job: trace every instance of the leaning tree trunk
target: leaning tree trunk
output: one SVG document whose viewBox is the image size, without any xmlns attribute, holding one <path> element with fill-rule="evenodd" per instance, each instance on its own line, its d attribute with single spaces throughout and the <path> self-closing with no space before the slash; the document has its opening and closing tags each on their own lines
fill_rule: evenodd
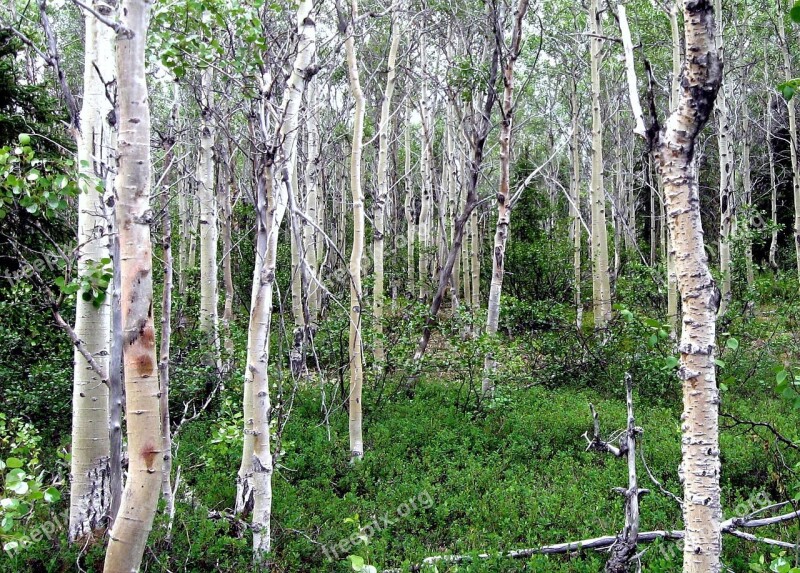
<svg viewBox="0 0 800 573">
<path fill-rule="evenodd" d="M 350 83 L 351 94 L 355 102 L 350 170 L 350 182 L 353 205 L 353 241 L 350 262 L 350 305 L 349 350 L 350 378 L 349 409 L 349 432 L 351 461 L 363 459 L 362 408 L 362 388 L 363 382 L 361 300 L 362 296 L 361 277 L 361 264 L 364 248 L 364 198 L 361 179 L 364 111 L 365 101 L 360 82 L 354 35 L 354 23 L 357 18 L 357 0 L 351 0 L 352 12 L 344 30 L 345 36 L 346 61 Z"/>
<path fill-rule="evenodd" d="M 390 185 L 388 160 L 390 129 L 391 102 L 394 90 L 396 71 L 396 59 L 400 38 L 399 11 L 393 8 L 391 40 L 387 63 L 387 77 L 378 130 L 379 147 L 377 173 L 378 187 L 373 208 L 374 239 L 373 244 L 374 284 L 373 295 L 373 327 L 375 332 L 374 349 L 374 356 L 377 366 L 381 364 L 385 357 L 383 342 L 384 274 L 385 210 Z"/>
<path fill-rule="evenodd" d="M 504 276 L 505 251 L 509 233 L 511 205 L 510 186 L 510 162 L 513 114 L 514 110 L 513 91 L 513 69 L 520 52 L 523 22 L 528 8 L 528 0 L 519 0 L 515 10 L 512 37 L 503 69 L 503 98 L 501 110 L 500 137 L 500 178 L 497 199 L 498 214 L 492 254 L 493 269 L 488 302 L 487 323 L 487 335 L 495 336 L 498 328 L 501 296 Z M 482 392 L 485 396 L 493 390 L 492 374 L 496 367 L 496 362 L 492 354 L 488 353 L 485 358 Z M 500 47 L 505 40 L 497 18 L 494 23 L 496 41 Z"/>
<path fill-rule="evenodd" d="M 110 533 L 104 568 L 104 573 L 130 573 L 138 570 L 157 507 L 162 476 L 163 452 L 159 398 L 159 379 L 157 370 L 153 310 L 152 252 L 150 230 L 153 217 L 150 205 L 151 173 L 150 148 L 150 112 L 145 70 L 145 52 L 150 3 L 146 0 L 123 0 L 120 12 L 122 29 L 117 36 L 118 101 L 119 105 L 119 142 L 117 155 L 118 171 L 115 182 L 117 227 L 119 231 L 122 286 L 121 300 L 123 321 L 124 369 L 126 391 L 129 470 L 120 509 Z"/>
<path fill-rule="evenodd" d="M 669 225 L 676 254 L 675 265 L 682 302 L 683 328 L 680 345 L 681 365 L 678 372 L 683 381 L 682 452 L 681 472 L 684 486 L 683 514 L 685 526 L 684 573 L 719 573 L 721 551 L 720 456 L 718 433 L 719 396 L 715 376 L 715 324 L 720 295 L 710 272 L 702 230 L 697 168 L 694 155 L 697 137 L 711 115 L 722 77 L 722 64 L 715 45 L 715 20 L 711 0 L 683 0 L 686 52 L 678 105 L 668 119 L 655 147 L 658 168 L 663 179 Z"/>
<path fill-rule="evenodd" d="M 590 189 L 591 201 L 593 301 L 595 328 L 604 328 L 611 317 L 611 299 L 608 254 L 608 242 L 605 211 L 605 202 L 603 155 L 603 126 L 600 101 L 601 92 L 600 77 L 600 69 L 602 42 L 602 32 L 598 6 L 599 0 L 591 0 L 589 12 L 590 30 L 590 51 L 592 98 L 592 169 Z"/>
<path fill-rule="evenodd" d="M 75 542 L 102 536 L 110 517 L 110 472 L 109 395 L 108 379 L 111 336 L 111 312 L 110 297 L 103 292 L 102 299 L 83 298 L 83 289 L 76 298 L 76 317 L 74 331 L 103 372 L 95 372 L 78 350 L 74 350 L 74 369 L 70 499 L 69 540 Z M 110 255 L 102 187 L 113 185 L 112 163 L 116 145 L 116 130 L 113 120 L 113 104 L 107 97 L 105 83 L 116 79 L 115 37 L 112 29 L 87 12 L 85 16 L 85 50 L 83 103 L 80 116 L 80 130 L 77 134 L 79 170 L 83 177 L 82 192 L 78 198 L 78 276 L 87 277 L 100 266 L 105 268 Z M 108 17 L 114 18 L 110 5 L 98 2 L 93 8 Z"/>
</svg>

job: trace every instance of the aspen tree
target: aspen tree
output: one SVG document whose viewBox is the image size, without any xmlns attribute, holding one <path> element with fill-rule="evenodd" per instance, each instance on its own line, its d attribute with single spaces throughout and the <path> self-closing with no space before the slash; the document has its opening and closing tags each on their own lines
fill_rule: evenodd
<svg viewBox="0 0 800 573">
<path fill-rule="evenodd" d="M 216 140 L 216 129 L 213 116 L 214 98 L 212 87 L 214 76 L 214 69 L 209 65 L 201 71 L 201 108 L 200 141 L 196 178 L 199 209 L 200 243 L 200 303 L 199 328 L 208 337 L 208 341 L 214 344 L 214 355 L 215 363 L 219 363 L 219 338 L 217 260 L 218 236 L 217 203 L 215 180 L 215 161 L 213 148 Z"/>
<path fill-rule="evenodd" d="M 407 290 L 412 296 L 415 291 L 415 252 L 416 232 L 413 185 L 413 178 L 411 170 L 411 148 L 410 107 L 408 95 L 406 101 L 404 119 L 405 126 L 404 133 L 404 175 L 405 189 L 404 210 L 407 228 L 407 259 L 406 263 L 407 277 Z"/>
<path fill-rule="evenodd" d="M 752 180 L 750 154 L 751 152 L 751 141 L 749 133 L 750 125 L 748 112 L 745 100 L 745 108 L 742 112 L 742 165 L 741 169 L 742 177 L 742 203 L 749 209 L 752 205 Z M 742 236 L 744 240 L 744 247 L 746 278 L 748 287 L 752 287 L 755 281 L 754 272 L 753 249 L 752 241 L 749 230 L 750 226 L 750 215 L 749 211 L 743 222 L 744 228 L 742 231 Z"/>
<path fill-rule="evenodd" d="M 777 261 L 778 237 L 777 210 L 777 182 L 774 151 L 773 146 L 773 108 L 774 94 L 770 89 L 767 101 L 766 118 L 766 132 L 765 136 L 768 153 L 770 194 L 771 216 L 772 229 L 769 253 L 769 265 L 774 270 L 778 268 Z M 766 58 L 765 60 L 765 72 L 766 70 Z"/>
<path fill-rule="evenodd" d="M 510 185 L 510 160 L 513 124 L 514 102 L 514 84 L 513 79 L 514 65 L 521 51 L 522 27 L 528 7 L 528 0 L 519 0 L 513 14 L 513 28 L 511 42 L 504 53 L 503 72 L 503 97 L 501 107 L 500 140 L 500 177 L 498 190 L 496 195 L 498 212 L 492 257 L 492 276 L 489 295 L 486 330 L 490 336 L 496 335 L 499 321 L 500 304 L 504 275 L 505 251 L 509 233 L 511 204 Z M 493 390 L 491 375 L 496 366 L 493 356 L 488 353 L 485 359 L 482 391 L 485 395 Z M 498 50 L 502 49 L 504 41 L 498 18 L 494 22 L 495 40 L 498 44 Z"/>
<path fill-rule="evenodd" d="M 263 248 L 263 257 L 257 256 L 254 271 L 251 313 L 248 334 L 247 364 L 245 371 L 245 434 L 253 437 L 244 443 L 242 463 L 238 475 L 236 509 L 244 511 L 252 506 L 253 552 L 255 562 L 262 562 L 271 549 L 271 531 L 273 458 L 270 445 L 271 437 L 270 422 L 271 404 L 268 373 L 269 351 L 269 337 L 272 313 L 272 299 L 276 268 L 278 234 L 287 206 L 294 203 L 292 186 L 296 179 L 291 172 L 296 166 L 296 141 L 300 106 L 307 81 L 315 73 L 316 27 L 312 14 L 313 4 L 310 0 L 302 0 L 297 9 L 297 53 L 284 91 L 275 143 L 260 166 L 259 178 L 258 227 L 257 249 Z M 266 92 L 269 82 L 265 78 L 261 91 Z M 249 418 L 246 410 L 251 407 Z M 252 505 L 248 498 L 252 494 Z"/>
<path fill-rule="evenodd" d="M 667 224 L 667 318 L 671 331 L 671 337 L 676 340 L 680 336 L 679 310 L 679 297 L 677 279 L 675 272 L 675 251 L 672 244 L 673 240 L 669 226 Z M 678 21 L 679 8 L 678 4 L 679 0 L 674 0 L 669 11 L 672 40 L 672 71 L 670 101 L 670 112 L 674 111 L 678 104 L 680 96 L 681 56 L 681 50 L 680 31 Z"/>
<path fill-rule="evenodd" d="M 97 373 L 78 350 L 74 351 L 74 379 L 72 402 L 72 430 L 69 537 L 72 542 L 100 535 L 108 525 L 111 496 L 109 480 L 110 472 L 109 397 L 108 377 L 111 336 L 111 297 L 103 294 L 102 299 L 84 298 L 82 290 L 76 298 L 75 333 L 104 372 Z M 116 146 L 116 129 L 113 103 L 107 95 L 106 85 L 116 81 L 115 32 L 87 11 L 84 16 L 85 30 L 84 92 L 77 137 L 79 170 L 82 177 L 82 191 L 78 198 L 78 276 L 86 276 L 110 257 L 103 189 L 109 190 L 114 185 L 112 164 Z M 115 3 L 94 2 L 93 9 L 107 18 L 115 18 Z"/>
<path fill-rule="evenodd" d="M 576 310 L 576 326 L 580 329 L 583 324 L 583 307 L 581 293 L 581 281 L 582 233 L 580 213 L 581 200 L 580 193 L 581 155 L 579 137 L 579 112 L 577 86 L 577 80 L 573 77 L 570 83 L 570 100 L 572 120 L 571 125 L 572 132 L 571 139 L 571 152 L 572 170 L 570 184 L 570 194 L 571 198 L 570 205 L 571 232 L 573 243 L 573 270 L 574 292 L 574 303 Z"/>
<path fill-rule="evenodd" d="M 788 110 L 790 142 L 790 152 L 792 171 L 794 209 L 795 213 L 794 222 L 794 240 L 796 251 L 796 261 L 799 277 L 800 275 L 800 163 L 798 159 L 798 144 L 795 99 L 791 98 L 786 103 Z M 782 50 L 784 65 L 784 74 L 787 79 L 792 77 L 791 57 L 782 18 L 778 25 L 779 38 Z M 778 12 L 782 13 L 782 3 L 778 1 Z"/>
<path fill-rule="evenodd" d="M 323 257 L 323 243 L 319 234 L 317 227 L 322 228 L 322 217 L 324 202 L 319 200 L 319 182 L 320 138 L 317 115 L 318 111 L 316 81 L 312 78 L 308 83 L 306 89 L 306 150 L 305 183 L 305 213 L 317 226 L 304 222 L 303 230 L 304 248 L 309 273 L 313 278 L 319 276 L 319 264 Z M 313 279 L 309 285 L 308 299 L 309 311 L 311 320 L 310 329 L 314 329 L 319 316 L 322 291 Z"/>
<path fill-rule="evenodd" d="M 350 383 L 349 400 L 349 432 L 351 461 L 363 459 L 362 408 L 362 395 L 363 375 L 361 305 L 362 292 L 361 283 L 361 264 L 364 248 L 364 197 L 361 178 L 365 98 L 361 86 L 355 44 L 354 24 L 358 16 L 357 0 L 351 0 L 351 13 L 348 18 L 339 10 L 339 30 L 345 37 L 346 63 L 350 85 L 350 91 L 355 103 L 352 144 L 350 163 L 350 183 L 353 205 L 353 239 L 350 262 L 350 311 L 349 344 Z"/>
<path fill-rule="evenodd" d="M 592 163 L 590 189 L 592 236 L 592 262 L 594 319 L 596 328 L 604 328 L 611 317 L 611 300 L 608 253 L 608 241 L 606 224 L 603 155 L 603 124 L 601 113 L 600 97 L 601 93 L 600 76 L 601 50 L 603 41 L 598 0 L 590 0 L 589 12 L 590 32 L 590 51 L 592 110 Z"/>
<path fill-rule="evenodd" d="M 388 196 L 390 184 L 388 159 L 390 130 L 391 102 L 395 84 L 397 52 L 400 40 L 400 11 L 393 3 L 390 47 L 387 59 L 387 76 L 378 129 L 379 146 L 377 171 L 378 187 L 373 208 L 374 239 L 373 244 L 374 283 L 373 296 L 373 327 L 376 334 L 374 344 L 374 355 L 376 362 L 380 364 L 385 358 L 382 336 L 383 330 L 384 284 L 385 207 Z"/>
<path fill-rule="evenodd" d="M 719 310 L 720 316 L 724 315 L 731 298 L 732 274 L 731 245 L 734 222 L 734 154 L 732 140 L 730 120 L 730 113 L 727 100 L 727 83 L 724 78 L 717 97 L 716 110 L 718 129 L 719 164 L 720 172 L 720 188 L 719 193 L 720 213 L 719 261 L 722 279 L 720 291 L 722 297 Z M 724 59 L 724 50 L 722 12 L 722 0 L 715 0 L 715 10 L 717 18 L 716 48 L 720 58 Z"/>
<path fill-rule="evenodd" d="M 153 215 L 150 205 L 151 173 L 150 146 L 150 114 L 145 69 L 145 52 L 150 6 L 148 0 L 123 0 L 121 4 L 120 30 L 117 35 L 117 56 L 119 117 L 118 172 L 115 180 L 117 229 L 119 233 L 124 354 L 129 470 L 118 515 L 111 530 L 104 566 L 104 573 L 130 573 L 138 570 L 156 511 L 162 477 L 163 455 L 159 394 L 160 390 L 156 359 L 153 301 L 152 252 L 150 231 Z"/>
<path fill-rule="evenodd" d="M 715 326 L 720 294 L 711 275 L 705 248 L 701 220 L 698 178 L 695 151 L 697 137 L 709 119 L 722 78 L 722 64 L 716 45 L 714 7 L 711 0 L 682 0 L 686 53 L 677 105 L 669 117 L 655 145 L 657 165 L 663 179 L 668 220 L 675 252 L 675 267 L 682 300 L 683 324 L 679 348 L 681 354 L 679 375 L 683 381 L 682 450 L 681 473 L 684 487 L 683 508 L 685 535 L 683 572 L 688 573 L 717 573 L 721 570 L 720 557 L 721 550 L 720 457 L 718 427 L 719 394 L 715 376 Z"/>
</svg>

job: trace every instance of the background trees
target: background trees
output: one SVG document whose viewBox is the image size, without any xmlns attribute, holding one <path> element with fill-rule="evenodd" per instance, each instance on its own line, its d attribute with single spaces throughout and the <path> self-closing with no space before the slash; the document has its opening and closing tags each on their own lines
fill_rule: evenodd
<svg viewBox="0 0 800 573">
<path fill-rule="evenodd" d="M 797 455 L 795 185 L 795 130 L 789 84 L 798 53 L 786 7 L 773 2 L 588 3 L 584 10 L 561 0 L 528 2 L 249 3 L 189 0 L 180 4 L 156 1 L 145 37 L 147 3 L 127 2 L 121 16 L 105 3 L 23 4 L 0 8 L 0 371 L 0 470 L 3 474 L 0 534 L 14 571 L 32 561 L 80 564 L 84 568 L 169 570 L 245 570 L 270 564 L 282 570 L 388 569 L 438 555 L 525 548 L 496 564 L 460 563 L 465 570 L 598 570 L 606 556 L 546 557 L 590 538 L 607 548 L 628 522 L 608 490 L 629 483 L 625 466 L 586 454 L 582 435 L 593 424 L 587 402 L 643 454 L 630 465 L 652 494 L 641 498 L 638 542 L 644 571 L 768 569 L 790 559 L 796 527 L 790 507 L 776 506 L 749 520 L 748 514 L 795 496 Z M 95 532 L 93 546 L 24 539 L 68 502 L 72 508 L 70 542 Z M 622 404 L 624 374 L 631 374 L 635 425 Z M 774 556 L 745 533 L 754 524 L 779 552 Z M 725 104 L 711 111 L 718 79 L 722 80 Z M 124 78 L 109 67 L 115 44 Z M 711 11 L 724 33 L 711 42 Z M 127 487 L 119 514 L 112 492 Z M 716 314 L 717 283 L 727 311 Z M 113 153 L 112 127 L 120 130 L 119 150 Z M 713 54 L 725 53 L 721 79 Z M 671 542 L 685 538 L 685 559 Z M 99 534 L 113 521 L 109 542 Z"/>
</svg>

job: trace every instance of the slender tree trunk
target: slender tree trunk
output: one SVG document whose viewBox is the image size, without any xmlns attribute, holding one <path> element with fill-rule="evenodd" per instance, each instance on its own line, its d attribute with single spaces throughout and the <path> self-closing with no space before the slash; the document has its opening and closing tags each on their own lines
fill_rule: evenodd
<svg viewBox="0 0 800 573">
<path fill-rule="evenodd" d="M 410 293 L 412 297 L 415 292 L 415 252 L 416 234 L 413 182 L 412 183 L 413 176 L 411 170 L 411 149 L 410 106 L 407 95 L 405 110 L 404 151 L 405 197 L 404 204 L 407 227 L 407 286 L 406 290 Z"/>
<path fill-rule="evenodd" d="M 350 317 L 349 350 L 350 378 L 349 411 L 349 429 L 351 461 L 363 459 L 362 412 L 362 392 L 363 378 L 361 304 L 362 293 L 361 282 L 361 264 L 364 248 L 364 198 L 361 179 L 364 111 L 365 101 L 360 82 L 354 35 L 354 23 L 358 16 L 357 0 L 351 0 L 351 13 L 344 27 L 346 58 L 351 94 L 355 102 L 352 145 L 350 165 L 350 182 L 353 205 L 353 242 L 350 261 Z"/>
<path fill-rule="evenodd" d="M 787 102 L 789 121 L 790 145 L 790 149 L 793 178 L 793 193 L 795 213 L 794 224 L 794 237 L 798 274 L 800 277 L 800 167 L 798 160 L 797 122 L 796 117 L 795 99 L 793 98 Z M 784 74 L 787 79 L 792 77 L 791 60 L 788 43 L 783 24 L 779 23 L 778 28 L 780 41 L 782 49 L 784 62 Z M 782 2 L 778 2 L 778 12 L 782 13 Z"/>
<path fill-rule="evenodd" d="M 390 183 L 388 159 L 390 131 L 391 102 L 394 90 L 396 71 L 396 60 L 400 39 L 400 12 L 393 4 L 392 11 L 392 22 L 390 46 L 387 62 L 387 77 L 378 129 L 379 148 L 377 169 L 378 189 L 373 208 L 374 239 L 373 244 L 374 283 L 373 296 L 373 327 L 375 332 L 374 353 L 375 363 L 379 365 L 386 359 L 383 343 L 384 275 L 385 206 L 389 192 Z"/>
<path fill-rule="evenodd" d="M 744 239 L 744 250 L 747 286 L 751 288 L 754 283 L 754 267 L 752 243 L 752 239 L 750 235 L 750 222 L 752 214 L 752 182 L 750 157 L 751 145 L 749 130 L 750 129 L 748 111 L 744 108 L 742 122 L 742 168 L 743 204 L 747 210 L 747 214 L 743 222 L 744 226 L 742 230 L 742 235 Z"/>
<path fill-rule="evenodd" d="M 719 395 L 715 378 L 715 325 L 720 295 L 711 275 L 705 250 L 701 220 L 698 177 L 695 156 L 695 142 L 713 109 L 714 101 L 722 79 L 722 67 L 715 43 L 714 9 L 710 1 L 683 0 L 686 48 L 686 58 L 677 108 L 669 117 L 656 145 L 657 164 L 663 179 L 669 224 L 676 253 L 675 264 L 682 301 L 684 326 L 679 347 L 682 362 L 679 372 L 684 388 L 684 412 L 682 418 L 682 460 L 681 473 L 684 485 L 683 508 L 685 528 L 683 573 L 718 573 L 720 569 L 721 538 L 720 467 L 718 432 Z"/>
<path fill-rule="evenodd" d="M 667 258 L 666 262 L 667 272 L 667 319 L 670 326 L 670 334 L 673 340 L 677 340 L 680 335 L 678 282 L 675 270 L 675 252 L 671 230 L 665 221 L 667 231 Z M 678 4 L 679 0 L 675 0 L 670 10 L 670 18 L 672 37 L 672 75 L 670 105 L 670 113 L 674 112 L 677 107 L 680 98 L 681 56 L 681 50 L 680 31 L 678 23 L 679 8 Z"/>
<path fill-rule="evenodd" d="M 96 373 L 78 350 L 74 351 L 73 404 L 69 540 L 75 542 L 102 536 L 109 522 L 110 510 L 110 473 L 109 392 L 108 382 L 111 328 L 111 301 L 104 291 L 100 298 L 85 300 L 81 290 L 76 298 L 76 317 L 74 330 L 103 372 Z M 84 83 L 83 103 L 80 115 L 80 129 L 77 133 L 79 170 L 84 179 L 82 192 L 78 198 L 78 275 L 85 278 L 99 267 L 105 267 L 110 260 L 106 213 L 101 186 L 110 187 L 113 183 L 112 164 L 116 146 L 116 126 L 108 120 L 113 117 L 113 105 L 106 95 L 105 82 L 114 82 L 116 76 L 114 31 L 86 11 Z M 114 19 L 113 10 L 108 4 L 96 4 L 93 8 Z"/>
<path fill-rule="evenodd" d="M 724 315 L 731 299 L 732 273 L 731 247 L 734 212 L 734 154 L 731 135 L 730 114 L 727 101 L 727 85 L 724 78 L 717 97 L 716 109 L 717 113 L 720 176 L 720 222 L 719 255 L 720 273 L 722 277 L 721 290 L 720 316 Z M 717 23 L 716 46 L 720 59 L 724 57 L 723 27 L 722 16 L 722 0 L 715 0 L 715 11 L 717 15 Z"/>
<path fill-rule="evenodd" d="M 225 291 L 222 321 L 222 329 L 224 333 L 224 347 L 227 361 L 231 361 L 234 353 L 234 347 L 230 327 L 233 320 L 234 285 L 233 280 L 232 257 L 233 246 L 232 239 L 232 195 L 235 188 L 235 176 L 232 149 L 222 149 L 223 156 L 219 164 L 226 177 L 220 176 L 217 186 L 221 217 L 220 225 L 222 238 L 222 259 L 223 281 Z"/>
<path fill-rule="evenodd" d="M 774 270 L 778 269 L 777 259 L 778 239 L 777 204 L 777 189 L 775 159 L 774 155 L 772 123 L 773 121 L 773 91 L 770 89 L 767 104 L 766 117 L 766 133 L 765 137 L 767 146 L 770 175 L 770 191 L 771 217 L 772 229 L 769 253 L 769 265 Z"/>
<path fill-rule="evenodd" d="M 498 191 L 496 196 L 498 212 L 492 257 L 493 267 L 489 296 L 486 329 L 488 335 L 495 336 L 498 328 L 504 271 L 505 251 L 509 232 L 511 208 L 510 184 L 511 142 L 512 138 L 514 105 L 513 94 L 513 77 L 514 65 L 520 53 L 523 24 L 528 7 L 528 0 L 519 0 L 515 10 L 512 37 L 503 69 L 503 98 L 501 110 L 500 137 L 500 177 Z M 496 362 L 492 354 L 488 353 L 485 358 L 482 392 L 485 395 L 493 391 L 492 374 L 496 367 Z M 503 34 L 499 21 L 495 19 L 493 28 L 499 51 L 504 43 Z"/>
<path fill-rule="evenodd" d="M 576 326 L 580 329 L 583 324 L 583 308 L 581 292 L 582 275 L 581 270 L 582 246 L 582 231 L 580 211 L 581 200 L 580 195 L 581 156 L 579 136 L 579 111 L 577 87 L 577 80 L 572 77 L 570 96 L 572 119 L 571 153 L 572 163 L 572 168 L 570 192 L 571 197 L 570 206 L 571 232 L 573 243 L 573 261 L 574 303 L 576 310 Z"/>
<path fill-rule="evenodd" d="M 266 242 L 264 258 L 257 257 L 254 272 L 258 274 L 253 286 L 247 361 L 245 376 L 245 393 L 250 392 L 251 418 L 245 417 L 245 433 L 251 432 L 253 436 L 251 443 L 245 442 L 237 492 L 237 509 L 250 507 L 247 491 L 252 491 L 252 520 L 254 561 L 262 562 L 271 549 L 271 530 L 273 457 L 270 448 L 270 418 L 271 406 L 268 374 L 269 348 L 269 337 L 272 309 L 272 292 L 276 268 L 278 235 L 287 204 L 296 206 L 293 185 L 296 180 L 296 142 L 300 106 L 306 84 L 316 71 L 313 61 L 316 53 L 316 31 L 315 22 L 311 14 L 313 5 L 311 0 L 303 0 L 297 8 L 297 54 L 284 92 L 281 110 L 278 116 L 282 118 L 277 131 L 276 144 L 269 153 L 262 173 L 264 194 L 259 205 L 259 214 L 262 219 L 258 243 Z M 272 186 L 273 179 L 279 183 L 274 193 Z M 261 210 L 265 203 L 266 214 Z"/>
<path fill-rule="evenodd" d="M 168 198 L 169 188 L 167 186 L 160 190 L 161 225 L 162 231 L 161 241 L 164 270 L 161 306 L 161 334 L 158 369 L 159 375 L 162 442 L 164 464 L 161 488 L 165 503 L 165 510 L 168 516 L 174 516 L 175 509 L 171 478 L 172 464 L 172 439 L 169 406 L 171 324 L 173 277 L 172 233 L 171 218 Z M 175 128 L 179 106 L 179 98 L 178 83 L 175 83 L 173 104 L 169 119 L 167 133 L 162 143 L 165 150 L 164 169 L 171 169 L 174 160 Z"/>
<path fill-rule="evenodd" d="M 325 203 L 319 201 L 319 183 L 320 139 L 317 117 L 317 108 L 316 81 L 312 79 L 308 83 L 306 91 L 306 124 L 305 211 L 308 217 L 314 221 L 322 229 L 322 211 Z M 304 222 L 303 232 L 304 238 L 304 247 L 309 273 L 312 279 L 310 283 L 308 298 L 308 303 L 311 322 L 309 326 L 312 333 L 316 328 L 321 305 L 321 296 L 322 292 L 316 282 L 319 278 L 319 264 L 323 257 L 321 248 L 323 243 L 316 228 Z"/>
<path fill-rule="evenodd" d="M 218 234 L 217 208 L 215 180 L 215 161 L 213 149 L 216 139 L 216 128 L 213 116 L 214 102 L 212 87 L 214 76 L 213 68 L 207 67 L 201 72 L 202 100 L 199 156 L 197 170 L 197 192 L 200 212 L 200 303 L 199 328 L 208 337 L 208 341 L 214 345 L 214 364 L 220 364 L 219 340 L 217 260 Z"/>
<path fill-rule="evenodd" d="M 128 573 L 138 570 L 156 511 L 162 477 L 163 451 L 159 397 L 160 390 L 156 358 L 153 300 L 152 256 L 150 230 L 153 215 L 150 206 L 151 167 L 150 156 L 150 117 L 145 70 L 145 51 L 150 3 L 145 0 L 122 0 L 120 22 L 125 31 L 117 36 L 117 57 L 119 118 L 118 174 L 115 181 L 117 226 L 119 230 L 122 285 L 121 297 L 123 325 L 125 383 L 126 387 L 129 471 L 120 509 L 112 528 L 104 565 L 104 573 Z"/>
<path fill-rule="evenodd" d="M 590 187 L 592 212 L 592 251 L 593 301 L 595 328 L 604 328 L 611 317 L 611 299 L 609 271 L 607 227 L 606 227 L 603 155 L 603 126 L 600 101 L 600 71 L 602 40 L 602 31 L 598 9 L 598 0 L 591 0 L 589 12 L 590 31 L 593 35 L 590 39 L 591 78 L 592 88 L 592 174 Z"/>
</svg>

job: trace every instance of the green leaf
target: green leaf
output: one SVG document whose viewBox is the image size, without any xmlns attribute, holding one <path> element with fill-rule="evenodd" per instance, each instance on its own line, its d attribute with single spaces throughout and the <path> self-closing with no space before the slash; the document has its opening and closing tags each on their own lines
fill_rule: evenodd
<svg viewBox="0 0 800 573">
<path fill-rule="evenodd" d="M 6 514 L 0 522 L 0 530 L 7 533 L 12 529 L 14 525 L 14 521 L 12 517 Z"/>
<path fill-rule="evenodd" d="M 9 541 L 3 545 L 3 549 L 8 552 L 15 550 L 19 547 L 19 543 L 16 541 Z"/>
<path fill-rule="evenodd" d="M 10 457 L 5 462 L 7 467 L 12 469 L 17 468 L 22 468 L 24 465 L 23 461 L 19 459 L 14 457 Z"/>
<path fill-rule="evenodd" d="M 31 140 L 29 134 L 21 133 L 18 136 L 18 140 L 21 145 L 29 145 Z"/>
<path fill-rule="evenodd" d="M 664 367 L 663 366 L 662 370 L 669 370 L 673 369 L 679 365 L 679 361 L 677 357 L 673 356 L 670 356 L 666 359 Z"/>
<path fill-rule="evenodd" d="M 725 368 L 726 365 L 724 361 L 717 359 L 715 359 L 715 363 L 717 367 L 721 368 Z"/>
<path fill-rule="evenodd" d="M 19 495 L 25 495 L 30 490 L 28 483 L 24 481 L 20 481 L 8 487 L 10 489 Z"/>
<path fill-rule="evenodd" d="M 736 351 L 739 347 L 739 341 L 735 338 L 729 338 L 726 342 L 726 347 L 732 350 Z"/>
<path fill-rule="evenodd" d="M 347 558 L 350 560 L 352 569 L 357 572 L 359 572 L 363 570 L 365 564 L 365 560 L 361 556 L 355 555 L 349 555 Z"/>
<path fill-rule="evenodd" d="M 796 3 L 793 7 L 790 12 L 790 16 L 792 20 L 796 23 L 800 23 L 800 3 Z"/>
<path fill-rule="evenodd" d="M 776 380 L 777 384 L 781 384 L 786 380 L 788 376 L 788 373 L 785 369 L 780 371 L 776 374 Z"/>
</svg>

